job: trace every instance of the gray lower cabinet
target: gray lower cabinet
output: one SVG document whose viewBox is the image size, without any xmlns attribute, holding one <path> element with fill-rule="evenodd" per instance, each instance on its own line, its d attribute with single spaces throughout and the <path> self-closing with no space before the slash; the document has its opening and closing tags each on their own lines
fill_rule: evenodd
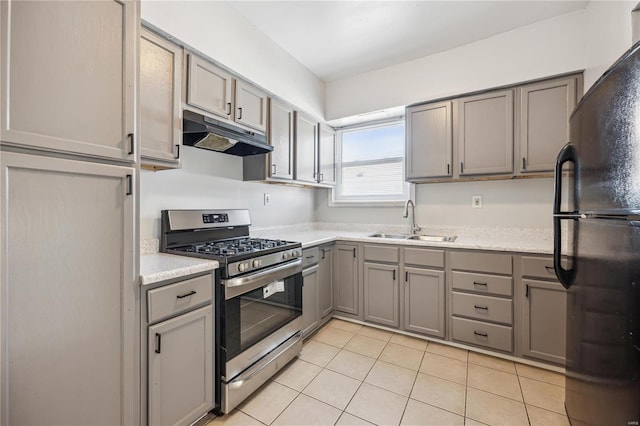
<svg viewBox="0 0 640 426">
<path fill-rule="evenodd" d="M 180 168 L 181 131 L 182 127 L 181 91 L 182 81 L 182 61 L 183 55 L 182 48 L 143 28 L 140 39 L 140 139 L 142 164 L 153 167 L 172 168 Z"/>
<path fill-rule="evenodd" d="M 390 265 L 365 262 L 363 271 L 364 275 L 364 320 L 392 327 L 399 327 L 399 295 L 398 285 L 399 269 L 398 265 Z"/>
<path fill-rule="evenodd" d="M 522 317 L 520 333 L 522 356 L 561 364 L 565 364 L 566 351 L 567 291 L 555 278 L 552 267 L 553 263 L 551 257 L 521 256 L 522 276 L 520 284 L 523 293 L 522 302 Z"/>
<path fill-rule="evenodd" d="M 149 425 L 189 425 L 213 407 L 213 316 L 212 305 L 204 307 L 148 327 L 148 375 Z"/>
<path fill-rule="evenodd" d="M 136 240 L 134 231 L 135 204 L 131 185 L 136 171 L 128 167 L 0 151 L 0 171 L 2 175 L 0 220 L 2 237 L 0 288 L 1 295 L 0 310 L 3 326 L 0 334 L 3 365 L 1 403 L 1 425 L 99 425 L 138 424 L 140 408 L 139 383 L 140 378 L 139 347 L 140 335 L 138 279 L 135 264 Z M 59 13 L 58 7 L 38 2 L 44 13 Z M 117 7 L 107 2 L 86 10 L 90 16 L 94 7 Z M 31 13 L 35 11 L 17 6 L 18 10 Z"/>
<path fill-rule="evenodd" d="M 452 175 L 452 101 L 443 102 L 407 108 L 405 116 L 406 128 L 406 180 L 411 181 L 419 181 L 427 178 L 448 177 Z"/>
<path fill-rule="evenodd" d="M 504 90 L 458 99 L 458 128 L 459 172 L 461 176 L 471 175 L 513 173 L 513 90 Z"/>
<path fill-rule="evenodd" d="M 439 337 L 445 337 L 445 325 L 446 321 L 445 310 L 445 275 L 444 271 L 410 267 L 404 266 L 404 323 L 403 328 L 408 331 Z"/>
<path fill-rule="evenodd" d="M 333 288 L 334 266 L 334 259 L 333 255 L 334 251 L 334 246 L 326 246 L 320 248 L 319 269 L 318 294 L 318 305 L 319 315 L 321 319 L 325 318 L 333 312 L 334 306 Z"/>
<path fill-rule="evenodd" d="M 302 313 L 303 311 L 303 336 L 307 336 L 317 328 L 319 321 L 318 296 L 319 278 L 319 266 L 317 265 L 305 269 L 303 272 Z"/>
<path fill-rule="evenodd" d="M 0 1 L 2 41 L 0 108 L 0 138 L 4 143 L 56 152 L 70 153 L 129 162 L 135 162 L 135 118 L 136 68 L 140 2 L 114 0 L 97 2 L 71 1 Z"/>
<path fill-rule="evenodd" d="M 333 283 L 335 294 L 334 310 L 353 315 L 360 315 L 359 296 L 358 255 L 358 246 L 349 244 L 336 244 L 334 249 L 335 253 L 334 259 L 335 263 Z"/>
</svg>

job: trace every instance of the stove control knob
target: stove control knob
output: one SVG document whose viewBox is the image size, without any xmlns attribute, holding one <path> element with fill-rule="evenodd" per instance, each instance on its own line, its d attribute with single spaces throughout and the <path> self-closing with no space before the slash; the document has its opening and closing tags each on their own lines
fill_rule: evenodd
<svg viewBox="0 0 640 426">
<path fill-rule="evenodd" d="M 284 252 L 283 254 L 283 258 L 286 259 L 288 259 L 290 257 L 290 253 L 288 252 Z"/>
<path fill-rule="evenodd" d="M 241 272 L 243 272 L 247 270 L 247 267 L 248 265 L 244 263 L 240 263 L 238 266 L 238 270 Z"/>
<path fill-rule="evenodd" d="M 253 268 L 257 268 L 261 266 L 261 262 L 259 260 L 255 259 L 256 260 L 253 260 L 252 264 Z"/>
<path fill-rule="evenodd" d="M 292 253 L 292 256 L 295 257 L 299 257 L 300 255 L 298 251 L 296 250 L 295 249 Z"/>
</svg>

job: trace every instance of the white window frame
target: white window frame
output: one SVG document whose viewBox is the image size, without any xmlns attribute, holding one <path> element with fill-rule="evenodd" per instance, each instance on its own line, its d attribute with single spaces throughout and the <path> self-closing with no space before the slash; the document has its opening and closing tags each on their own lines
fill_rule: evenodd
<svg viewBox="0 0 640 426">
<path fill-rule="evenodd" d="M 364 130 L 372 128 L 404 123 L 404 117 L 397 117 L 395 118 L 348 126 L 336 129 L 336 183 L 335 187 L 330 189 L 331 195 L 328 199 L 328 206 L 361 207 L 392 207 L 403 206 L 407 199 L 415 199 L 415 188 L 414 184 L 404 181 L 405 188 L 403 194 L 398 199 L 372 199 L 374 198 L 360 199 L 353 198 L 347 199 L 337 199 L 338 188 L 340 184 L 342 176 L 342 135 L 344 131 L 359 130 Z M 402 159 L 406 168 L 406 149 Z"/>
</svg>

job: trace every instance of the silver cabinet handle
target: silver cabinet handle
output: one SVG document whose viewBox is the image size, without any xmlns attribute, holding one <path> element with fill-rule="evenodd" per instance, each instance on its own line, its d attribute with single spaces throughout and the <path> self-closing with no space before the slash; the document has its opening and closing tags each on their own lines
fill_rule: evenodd
<svg viewBox="0 0 640 426">
<path fill-rule="evenodd" d="M 231 102 L 227 103 L 227 109 L 226 114 L 230 116 L 231 114 L 231 103 L 229 103 Z"/>
<path fill-rule="evenodd" d="M 238 120 L 241 120 L 242 118 L 242 107 L 239 107 L 238 110 Z"/>
</svg>

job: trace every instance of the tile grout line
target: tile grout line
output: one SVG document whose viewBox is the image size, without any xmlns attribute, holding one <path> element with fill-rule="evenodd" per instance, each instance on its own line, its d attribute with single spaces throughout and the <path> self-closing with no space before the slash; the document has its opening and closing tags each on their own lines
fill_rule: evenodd
<svg viewBox="0 0 640 426">
<path fill-rule="evenodd" d="M 418 377 L 418 374 L 420 374 L 420 369 L 424 360 L 424 357 L 426 352 L 426 348 L 425 346 L 425 350 L 422 355 L 418 369 L 415 376 L 406 402 L 400 420 L 400 424 L 404 418 L 409 401 L 412 399 L 411 396 L 413 392 L 414 387 Z"/>
<path fill-rule="evenodd" d="M 469 390 L 469 352 L 467 352 L 466 374 L 465 379 L 465 386 L 464 407 L 464 424 L 466 424 L 467 412 L 468 388 Z"/>
<path fill-rule="evenodd" d="M 529 424 L 530 426 L 531 424 L 531 420 L 528 411 L 527 405 L 522 388 L 522 385 L 520 381 L 520 377 L 517 373 L 517 376 L 518 383 L 522 397 L 526 416 L 527 416 L 527 420 Z M 516 371 L 517 372 L 517 368 Z"/>
</svg>

